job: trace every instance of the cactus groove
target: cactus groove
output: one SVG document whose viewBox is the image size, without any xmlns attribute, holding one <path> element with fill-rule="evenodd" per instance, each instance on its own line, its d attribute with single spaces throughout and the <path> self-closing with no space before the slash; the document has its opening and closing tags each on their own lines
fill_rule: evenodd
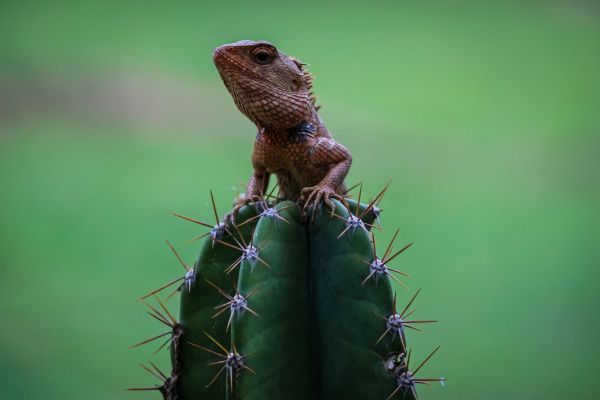
<svg viewBox="0 0 600 400">
<path fill-rule="evenodd" d="M 217 223 L 206 238 L 193 269 L 189 269 L 178 256 L 187 271 L 179 288 L 181 295 L 180 322 L 174 319 L 158 295 L 168 284 L 153 292 L 157 306 L 148 305 L 154 318 L 170 327 L 171 374 L 164 374 L 153 363 L 143 368 L 162 381 L 161 385 L 130 390 L 157 390 L 167 399 L 190 400 L 256 400 L 417 399 L 416 383 L 444 382 L 445 378 L 421 378 L 416 376 L 438 348 L 413 369 L 404 328 L 418 330 L 414 325 L 436 321 L 416 319 L 411 308 L 420 289 L 398 310 L 391 280 L 403 285 L 399 275 L 407 275 L 390 265 L 411 243 L 394 252 L 393 244 L 398 232 L 387 246 L 377 245 L 371 228 L 378 225 L 380 209 L 376 207 L 385 189 L 368 205 L 348 198 L 343 204 L 334 200 L 334 210 L 324 206 L 303 214 L 296 203 L 289 201 L 263 201 L 243 207 L 232 224 Z M 186 217 L 181 217 L 208 227 L 212 226 Z"/>
</svg>

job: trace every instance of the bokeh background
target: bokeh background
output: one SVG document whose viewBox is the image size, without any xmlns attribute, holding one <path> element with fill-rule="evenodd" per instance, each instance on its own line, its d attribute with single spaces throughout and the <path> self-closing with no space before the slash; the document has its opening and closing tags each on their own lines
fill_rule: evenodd
<svg viewBox="0 0 600 400">
<path fill-rule="evenodd" d="M 399 288 L 401 303 L 418 287 L 425 288 L 417 303 L 420 316 L 442 321 L 409 338 L 418 360 L 440 343 L 442 349 L 424 370 L 424 375 L 448 377 L 448 385 L 421 388 L 425 399 L 593 399 L 598 370 L 600 191 L 600 5 L 591 1 L 511 1 L 268 2 L 50 1 L 3 1 L 0 5 L 0 393 L 1 399 L 127 399 L 158 398 L 158 394 L 128 393 L 123 388 L 154 383 L 136 363 L 151 359 L 167 369 L 167 352 L 152 357 L 153 348 L 129 350 L 128 346 L 163 330 L 147 316 L 136 298 L 182 272 L 163 240 L 171 239 L 191 264 L 200 244 L 186 241 L 202 231 L 167 214 L 172 211 L 211 220 L 208 191 L 214 190 L 221 212 L 225 212 L 241 183 L 249 176 L 254 127 L 236 110 L 211 62 L 211 50 L 218 45 L 246 38 L 266 39 L 311 65 L 323 117 L 336 138 L 350 148 L 355 160 L 348 182 L 364 181 L 367 194 L 374 195 L 390 178 L 393 182 L 384 202 L 383 230 L 378 237 L 382 244 L 400 227 L 400 242 L 416 241 L 397 266 L 411 274 L 409 292 Z M 176 313 L 177 300 L 168 303 Z"/>
</svg>

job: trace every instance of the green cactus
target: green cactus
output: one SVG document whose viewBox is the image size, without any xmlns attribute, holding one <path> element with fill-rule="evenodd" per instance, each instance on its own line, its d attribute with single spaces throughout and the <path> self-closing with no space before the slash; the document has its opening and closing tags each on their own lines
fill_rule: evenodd
<svg viewBox="0 0 600 400">
<path fill-rule="evenodd" d="M 162 385 L 147 389 L 159 390 L 165 399 L 254 400 L 283 399 L 299 400 L 370 399 L 416 399 L 415 384 L 445 380 L 420 378 L 414 376 L 433 353 L 418 367 L 409 370 L 410 354 L 406 347 L 405 328 L 414 328 L 413 324 L 436 321 L 407 319 L 419 290 L 399 313 L 396 309 L 396 298 L 390 279 L 403 283 L 394 275 L 403 273 L 387 265 L 411 245 L 393 253 L 391 242 L 381 257 L 377 255 L 375 240 L 370 228 L 380 214 L 374 204 L 380 200 L 383 192 L 367 205 L 347 198 L 345 205 L 335 201 L 335 210 L 324 207 L 303 214 L 294 201 L 281 201 L 271 204 L 265 201 L 243 207 L 231 225 L 217 224 L 212 229 L 193 268 L 182 278 L 180 321 L 175 320 L 161 300 L 156 298 L 160 308 L 151 306 L 151 315 L 172 328 L 170 341 L 172 370 L 168 377 L 152 364 L 145 368 L 163 381 Z M 211 225 L 184 217 L 205 226 Z M 156 295 L 166 285 L 150 294 Z"/>
</svg>

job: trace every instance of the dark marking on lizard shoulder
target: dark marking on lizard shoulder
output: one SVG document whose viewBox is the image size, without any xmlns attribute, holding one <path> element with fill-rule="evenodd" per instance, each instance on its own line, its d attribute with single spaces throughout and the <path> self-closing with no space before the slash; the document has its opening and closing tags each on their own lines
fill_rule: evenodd
<svg viewBox="0 0 600 400">
<path fill-rule="evenodd" d="M 315 125 L 309 122 L 302 122 L 297 125 L 287 130 L 289 141 L 299 142 L 304 140 L 315 133 L 317 129 L 316 129 Z"/>
</svg>

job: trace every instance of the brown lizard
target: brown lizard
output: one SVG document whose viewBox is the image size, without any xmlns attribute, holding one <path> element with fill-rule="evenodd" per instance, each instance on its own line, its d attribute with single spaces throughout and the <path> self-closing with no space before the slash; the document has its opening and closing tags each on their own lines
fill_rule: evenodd
<svg viewBox="0 0 600 400">
<path fill-rule="evenodd" d="M 249 181 L 245 196 L 237 201 L 233 214 L 244 204 L 261 198 L 267 190 L 270 175 L 275 173 L 283 197 L 301 203 L 305 210 L 309 207 L 316 207 L 323 201 L 333 208 L 332 198 L 342 199 L 345 190 L 344 179 L 348 172 L 352 161 L 350 152 L 342 145 L 334 141 L 317 113 L 312 89 L 312 75 L 306 71 L 304 64 L 292 57 L 285 55 L 269 42 L 244 40 L 235 43 L 222 45 L 214 50 L 213 59 L 223 81 L 239 110 L 255 124 L 258 130 L 252 157 L 254 172 Z"/>
</svg>

